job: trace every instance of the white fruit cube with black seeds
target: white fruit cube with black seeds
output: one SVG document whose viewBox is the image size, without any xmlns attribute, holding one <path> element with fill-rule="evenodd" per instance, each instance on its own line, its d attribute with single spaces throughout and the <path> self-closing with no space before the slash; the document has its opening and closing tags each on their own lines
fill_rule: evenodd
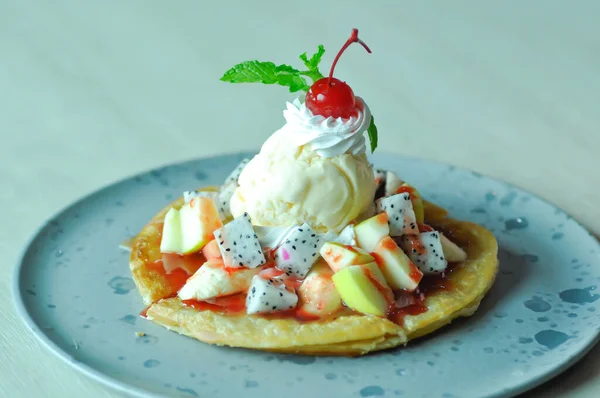
<svg viewBox="0 0 600 398">
<path fill-rule="evenodd" d="M 439 274 L 446 270 L 448 263 L 444 255 L 440 239 L 439 232 L 435 231 L 421 233 L 417 236 L 406 236 L 402 238 L 401 246 L 416 266 L 425 274 Z M 423 251 L 416 250 L 412 240 L 417 240 Z"/>
<path fill-rule="evenodd" d="M 307 223 L 302 225 L 291 230 L 277 249 L 275 253 L 275 260 L 277 268 L 285 272 L 287 276 L 303 279 L 307 275 L 311 268 L 318 258 L 320 249 L 323 244 L 319 236 Z"/>
<path fill-rule="evenodd" d="M 257 236 L 252 226 L 250 218 L 247 213 L 245 213 L 214 232 L 214 235 L 223 258 L 224 264 L 229 267 L 242 267 L 255 268 L 265 264 L 266 260 Z"/>
<path fill-rule="evenodd" d="M 231 183 L 235 183 L 237 186 L 239 177 L 246 166 L 250 160 L 246 158 L 241 161 L 239 165 L 235 168 L 225 180 L 223 185 L 227 185 Z"/>
<path fill-rule="evenodd" d="M 232 182 L 221 187 L 220 191 L 219 191 L 216 203 L 220 213 L 222 214 L 224 218 L 228 218 L 232 217 L 230 209 L 230 205 L 231 199 L 234 193 L 238 186 L 237 182 Z"/>
<path fill-rule="evenodd" d="M 287 290 L 284 284 L 274 279 L 265 279 L 257 274 L 252 280 L 252 284 L 248 291 L 246 299 L 246 311 L 248 314 L 263 313 L 268 313 L 291 310 L 296 307 L 298 301 L 298 297 L 295 292 Z"/>
<path fill-rule="evenodd" d="M 388 216 L 388 223 L 390 227 L 390 236 L 395 237 L 409 234 L 410 235 L 417 235 L 419 231 L 411 200 L 411 197 L 409 193 L 402 193 L 382 198 L 377 201 L 377 206 L 378 212 L 386 212 Z"/>
</svg>

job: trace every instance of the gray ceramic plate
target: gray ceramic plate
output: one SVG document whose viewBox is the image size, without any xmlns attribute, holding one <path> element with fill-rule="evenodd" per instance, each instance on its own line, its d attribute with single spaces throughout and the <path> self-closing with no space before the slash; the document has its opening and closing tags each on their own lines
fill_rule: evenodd
<svg viewBox="0 0 600 398">
<path fill-rule="evenodd" d="M 453 216 L 483 224 L 497 235 L 500 245 L 500 272 L 495 285 L 474 317 L 456 322 L 432 336 L 399 349 L 355 359 L 300 357 L 209 346 L 163 329 L 137 316 L 144 307 L 128 271 L 128 254 L 116 248 L 121 241 L 136 234 L 154 214 L 183 191 L 203 185 L 218 184 L 247 153 L 199 160 L 162 168 L 111 185 L 71 205 L 44 225 L 26 248 L 14 276 L 14 296 L 19 313 L 38 338 L 58 356 L 90 376 L 117 389 L 141 396 L 223 397 L 318 397 L 322 396 L 491 397 L 511 396 L 540 384 L 573 364 L 591 348 L 600 333 L 600 297 L 595 290 L 600 281 L 600 249 L 597 241 L 576 222 L 559 209 L 515 187 L 471 172 L 427 161 L 378 154 L 371 160 L 379 167 L 393 170 L 420 189 L 425 197 L 449 209 Z M 145 332 L 146 336 L 138 338 L 134 332 Z"/>
</svg>

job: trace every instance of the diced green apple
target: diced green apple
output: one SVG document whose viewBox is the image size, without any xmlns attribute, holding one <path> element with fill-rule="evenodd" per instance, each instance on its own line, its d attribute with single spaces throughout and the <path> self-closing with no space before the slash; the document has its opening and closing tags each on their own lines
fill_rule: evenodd
<svg viewBox="0 0 600 398">
<path fill-rule="evenodd" d="M 375 258 L 389 286 L 395 290 L 399 290 L 414 291 L 417 287 L 423 276 L 423 274 L 401 249 L 392 238 L 388 236 L 381 240 L 376 246 L 372 254 Z"/>
<path fill-rule="evenodd" d="M 252 269 L 248 268 L 226 269 L 221 259 L 213 259 L 208 261 L 197 270 L 195 274 L 190 277 L 177 294 L 183 300 L 195 299 L 196 300 L 205 300 L 247 291 L 251 284 L 252 279 L 261 269 L 260 267 Z"/>
<path fill-rule="evenodd" d="M 337 290 L 345 304 L 352 309 L 362 313 L 384 317 L 387 313 L 389 302 L 384 291 L 380 290 L 380 283 L 373 278 L 379 271 L 376 262 L 363 265 L 350 265 L 331 276 Z"/>
<path fill-rule="evenodd" d="M 183 205 L 180 210 L 171 208 L 166 215 L 162 233 L 160 249 L 164 253 L 190 254 L 198 251 L 202 249 L 204 245 L 213 239 L 213 232 L 222 226 L 217 208 L 212 199 L 201 197 L 195 197 L 189 203 Z"/>
<path fill-rule="evenodd" d="M 220 218 L 218 210 L 213 200 L 205 197 L 196 197 L 190 201 L 190 203 L 183 206 L 180 211 L 181 223 L 182 249 L 182 254 L 187 254 L 196 252 L 203 248 L 205 244 L 214 239 L 213 232 L 223 225 Z"/>
<path fill-rule="evenodd" d="M 373 257 L 365 251 L 356 247 L 344 245 L 334 242 L 326 242 L 321 248 L 320 253 L 323 258 L 335 273 L 342 269 L 351 265 L 362 265 L 374 261 Z"/>
<path fill-rule="evenodd" d="M 387 302 L 390 303 L 394 300 L 394 294 L 392 290 L 389 286 L 386 280 L 384 275 L 381 270 L 381 268 L 378 263 L 375 260 L 371 263 L 360 265 L 364 268 L 367 275 L 376 285 L 378 289 L 385 297 Z"/>
<path fill-rule="evenodd" d="M 334 313 L 342 308 L 341 298 L 332 280 L 333 272 L 326 262 L 321 259 L 314 265 L 299 288 L 297 292 L 299 300 L 298 303 L 298 309 L 302 315 L 307 315 L 319 317 L 324 317 Z"/>
<path fill-rule="evenodd" d="M 449 262 L 464 262 L 467 258 L 467 253 L 460 247 L 450 240 L 444 235 L 440 233 L 440 241 L 445 259 Z"/>
<path fill-rule="evenodd" d="M 375 247 L 384 237 L 389 236 L 390 231 L 388 223 L 388 217 L 387 213 L 383 212 L 356 225 L 354 229 L 357 242 L 359 247 L 370 253 L 374 250 Z"/>
<path fill-rule="evenodd" d="M 160 251 L 163 253 L 181 253 L 182 243 L 180 211 L 172 207 L 165 216 L 160 247 Z"/>
</svg>

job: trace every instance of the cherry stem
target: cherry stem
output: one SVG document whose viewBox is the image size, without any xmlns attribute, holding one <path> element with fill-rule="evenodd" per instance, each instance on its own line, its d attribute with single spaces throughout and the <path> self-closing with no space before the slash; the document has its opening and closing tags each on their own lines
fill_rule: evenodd
<svg viewBox="0 0 600 398">
<path fill-rule="evenodd" d="M 373 53 L 370 49 L 362 40 L 358 38 L 358 29 L 353 28 L 350 38 L 346 42 L 340 50 L 336 56 L 332 64 L 328 78 L 328 85 L 331 85 L 331 79 L 332 79 L 335 67 L 340 57 L 345 50 L 353 43 L 358 43 L 362 45 L 368 53 Z"/>
</svg>

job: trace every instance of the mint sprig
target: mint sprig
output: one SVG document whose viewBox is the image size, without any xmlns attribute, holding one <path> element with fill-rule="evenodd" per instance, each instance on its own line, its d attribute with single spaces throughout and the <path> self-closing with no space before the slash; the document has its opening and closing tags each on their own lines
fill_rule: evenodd
<svg viewBox="0 0 600 398">
<path fill-rule="evenodd" d="M 299 57 L 307 68 L 307 71 L 300 72 L 300 74 L 310 77 L 314 82 L 324 77 L 319 70 L 318 66 L 325 52 L 324 45 L 319 45 L 316 53 L 312 55 L 309 60 L 306 52 L 300 55 Z"/>
<path fill-rule="evenodd" d="M 371 114 L 371 119 L 370 124 L 367 130 L 368 138 L 369 136 L 370 146 L 371 152 L 373 153 L 377 147 L 378 143 L 378 131 L 374 121 L 374 118 Z"/>
<path fill-rule="evenodd" d="M 306 91 L 310 88 L 298 70 L 286 64 L 276 65 L 271 62 L 262 62 L 254 60 L 240 63 L 231 68 L 222 76 L 220 80 L 232 83 L 255 83 L 259 82 L 265 84 L 277 84 L 289 87 L 289 92 Z"/>
<path fill-rule="evenodd" d="M 323 46 L 319 45 L 316 53 L 309 59 L 306 53 L 300 54 L 300 58 L 304 63 L 307 69 L 302 71 L 285 64 L 277 65 L 271 62 L 258 61 L 256 60 L 243 62 L 236 65 L 227 71 L 219 80 L 232 83 L 250 83 L 277 84 L 288 87 L 290 92 L 304 91 L 306 92 L 311 88 L 303 76 L 310 77 L 314 82 L 323 77 L 318 68 L 320 62 L 325 51 Z"/>
<path fill-rule="evenodd" d="M 310 86 L 304 77 L 309 77 L 313 83 L 324 77 L 319 69 L 319 65 L 325 52 L 324 45 L 319 45 L 317 51 L 309 59 L 306 52 L 300 55 L 299 58 L 304 64 L 307 70 L 298 70 L 287 64 L 276 65 L 272 62 L 259 61 L 255 60 L 243 62 L 235 65 L 224 73 L 220 80 L 225 82 L 234 83 L 252 83 L 275 84 L 288 87 L 290 92 L 294 92 L 303 91 L 308 92 Z M 378 144 L 378 132 L 374 122 L 373 116 L 367 131 L 370 143 L 371 152 L 374 152 Z"/>
</svg>

